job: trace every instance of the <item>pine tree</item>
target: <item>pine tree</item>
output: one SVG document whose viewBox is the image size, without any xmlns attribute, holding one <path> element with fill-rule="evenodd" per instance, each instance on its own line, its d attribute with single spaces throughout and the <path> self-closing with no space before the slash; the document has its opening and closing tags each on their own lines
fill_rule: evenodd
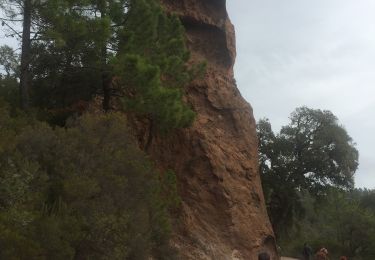
<svg viewBox="0 0 375 260">
<path fill-rule="evenodd" d="M 134 1 L 128 12 L 128 22 L 121 35 L 119 55 L 115 59 L 117 74 L 121 76 L 121 86 L 126 94 L 123 100 L 125 107 L 148 116 L 158 128 L 163 130 L 184 127 L 188 126 L 194 119 L 194 113 L 182 100 L 184 86 L 197 76 L 197 71 L 203 71 L 203 64 L 189 68 L 187 64 L 189 57 L 189 53 L 185 45 L 184 30 L 178 18 L 173 15 L 167 15 L 158 4 L 151 0 Z"/>
<path fill-rule="evenodd" d="M 5 25 L 12 31 L 11 36 L 19 36 L 21 41 L 20 75 L 20 85 L 19 83 L 21 107 L 25 110 L 28 110 L 30 106 L 30 98 L 29 96 L 31 80 L 30 68 L 31 56 L 31 42 L 32 16 L 34 5 L 38 5 L 39 1 L 32 2 L 32 0 L 0 0 L 0 6 L 2 10 L 7 16 L 7 18 L 1 18 L 2 23 L 3 27 Z M 17 32 L 14 28 L 10 23 L 20 21 L 22 22 L 22 32 Z"/>
<path fill-rule="evenodd" d="M 194 113 L 183 101 L 183 87 L 195 77 L 203 66 L 186 66 L 190 56 L 185 45 L 184 31 L 180 22 L 176 16 L 166 14 L 155 0 L 121 1 L 85 1 L 81 0 L 69 1 L 61 1 L 51 0 L 44 9 L 46 13 L 40 12 L 41 20 L 45 29 L 40 32 L 46 39 L 33 46 L 37 54 L 33 68 L 36 98 L 38 103 L 51 108 L 56 107 L 64 108 L 81 99 L 88 100 L 93 96 L 99 94 L 103 95 L 103 109 L 107 111 L 111 108 L 111 100 L 113 96 L 120 97 L 123 101 L 123 109 L 149 118 L 155 129 L 164 130 L 188 126 L 194 118 Z M 46 92 L 50 92 L 51 85 L 53 85 L 53 96 L 46 96 Z"/>
</svg>

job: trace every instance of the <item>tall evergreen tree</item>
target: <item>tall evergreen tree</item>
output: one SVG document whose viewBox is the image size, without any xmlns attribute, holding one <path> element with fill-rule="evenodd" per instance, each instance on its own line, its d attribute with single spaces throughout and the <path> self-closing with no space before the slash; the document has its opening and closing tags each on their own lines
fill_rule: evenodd
<svg viewBox="0 0 375 260">
<path fill-rule="evenodd" d="M 29 70 L 31 55 L 31 39 L 32 17 L 32 10 L 33 8 L 31 0 L 2 0 L 0 3 L 1 8 L 6 17 L 1 18 L 2 24 L 4 26 L 11 30 L 11 36 L 19 36 L 21 41 L 21 53 L 20 80 L 20 85 L 19 83 L 21 107 L 26 110 L 29 108 L 30 74 L 30 68 Z M 19 21 L 22 22 L 22 32 L 17 32 L 15 28 L 12 24 Z"/>
<path fill-rule="evenodd" d="M 156 0 L 69 0 L 55 0 L 43 1 L 32 1 L 30 18 L 24 11 L 24 32 L 26 36 L 21 41 L 24 47 L 21 56 L 21 87 L 32 78 L 32 104 L 49 109 L 67 109 L 80 100 L 89 100 L 96 95 L 103 96 L 103 110 L 111 110 L 111 97 L 116 96 L 123 100 L 123 109 L 147 117 L 155 129 L 172 129 L 189 125 L 194 117 L 194 113 L 182 100 L 184 86 L 196 76 L 203 66 L 188 66 L 189 54 L 186 48 L 183 27 L 176 16 L 166 14 Z M 35 30 L 32 41 L 27 41 L 29 17 Z M 30 91 L 21 91 L 22 100 L 29 100 L 26 96 Z M 22 8 L 29 7 L 19 0 Z M 28 106 L 28 102 L 22 101 L 23 106 Z M 29 50 L 31 42 L 31 55 Z"/>
<path fill-rule="evenodd" d="M 190 124 L 194 118 L 194 114 L 187 105 L 182 102 L 183 87 L 201 72 L 204 68 L 204 64 L 198 64 L 192 67 L 188 68 L 189 53 L 185 45 L 184 30 L 178 18 L 173 15 L 167 15 L 155 1 L 151 0 L 134 1 L 128 12 L 128 22 L 121 35 L 119 52 L 115 60 L 115 66 L 117 73 L 120 77 L 120 85 L 124 94 L 124 107 L 148 116 L 152 124 L 161 129 L 169 129 L 184 127 Z"/>
<path fill-rule="evenodd" d="M 32 17 L 31 19 L 32 13 L 32 0 L 24 0 L 22 4 L 22 16 L 23 21 L 22 32 L 21 53 L 20 80 L 20 87 L 21 107 L 26 110 L 30 108 L 30 100 L 29 96 L 30 82 L 31 77 L 30 72 L 30 68 L 29 70 L 31 59 L 31 29 Z"/>
</svg>

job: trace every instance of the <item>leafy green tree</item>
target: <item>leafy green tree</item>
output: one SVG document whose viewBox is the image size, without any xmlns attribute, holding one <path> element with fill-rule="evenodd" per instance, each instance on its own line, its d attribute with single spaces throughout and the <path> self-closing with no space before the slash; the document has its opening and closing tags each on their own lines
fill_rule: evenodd
<svg viewBox="0 0 375 260">
<path fill-rule="evenodd" d="M 18 56 L 12 48 L 7 45 L 2 45 L 4 46 L 0 46 L 0 65 L 3 69 L 0 69 L 0 75 L 2 75 L 1 70 L 5 70 L 3 71 L 7 74 L 3 75 L 7 78 L 16 77 L 18 74 L 19 59 Z"/>
<path fill-rule="evenodd" d="M 278 137 L 273 133 L 270 122 L 267 119 L 258 121 L 257 127 L 259 142 L 259 163 L 263 189 L 265 196 L 268 213 L 276 235 L 277 235 L 288 230 L 296 220 L 303 216 L 304 212 L 299 191 L 294 182 L 290 181 L 288 171 L 285 164 L 287 159 L 279 155 L 279 150 L 282 149 L 282 143 L 279 143 Z"/>
<path fill-rule="evenodd" d="M 0 46 L 0 99 L 3 99 L 14 107 L 14 108 L 19 107 L 19 95 L 18 86 L 19 64 L 19 57 L 12 48 L 6 45 L 2 45 L 4 46 Z"/>
<path fill-rule="evenodd" d="M 358 165 L 358 153 L 352 140 L 343 127 L 339 124 L 337 119 L 331 112 L 311 109 L 304 107 L 296 109 L 291 115 L 289 125 L 282 127 L 279 134 L 275 135 L 268 120 L 260 120 L 258 124 L 260 170 L 271 220 L 276 233 L 280 233 L 282 229 L 290 226 L 293 215 L 297 217 L 303 215 L 303 209 L 300 199 L 300 192 L 305 190 L 316 197 L 323 196 L 328 187 L 335 187 L 343 189 L 349 189 L 353 187 L 353 177 Z"/>
</svg>

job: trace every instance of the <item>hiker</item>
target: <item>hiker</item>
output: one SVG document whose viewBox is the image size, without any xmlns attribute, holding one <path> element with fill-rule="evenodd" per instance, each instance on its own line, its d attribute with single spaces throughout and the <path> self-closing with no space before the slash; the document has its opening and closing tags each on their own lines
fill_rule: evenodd
<svg viewBox="0 0 375 260">
<path fill-rule="evenodd" d="M 316 253 L 315 258 L 317 260 L 328 260 L 328 250 L 325 248 L 323 247 Z"/>
<path fill-rule="evenodd" d="M 302 250 L 303 260 L 310 260 L 313 252 L 312 253 L 312 248 L 306 243 L 304 243 L 303 252 Z"/>
<path fill-rule="evenodd" d="M 262 252 L 264 253 L 260 253 L 258 256 L 258 260 L 270 260 L 270 255 L 268 253 Z"/>
</svg>

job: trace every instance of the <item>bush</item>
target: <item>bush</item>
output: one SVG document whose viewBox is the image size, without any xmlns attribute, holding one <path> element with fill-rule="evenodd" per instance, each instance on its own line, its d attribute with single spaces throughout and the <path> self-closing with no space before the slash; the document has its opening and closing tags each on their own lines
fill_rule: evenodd
<svg viewBox="0 0 375 260">
<path fill-rule="evenodd" d="M 85 115 L 77 120 L 72 120 L 66 128 L 52 128 L 46 124 L 35 121 L 24 123 L 25 119 L 11 118 L 4 107 L 0 106 L 0 202 L 0 259 L 145 259 L 156 254 L 163 248 L 164 252 L 168 252 L 168 236 L 170 228 L 166 200 L 161 193 L 163 189 L 159 176 L 146 156 L 137 147 L 126 126 L 126 122 L 123 116 L 115 113 L 104 115 Z M 169 256 L 163 255 L 163 260 Z"/>
</svg>

